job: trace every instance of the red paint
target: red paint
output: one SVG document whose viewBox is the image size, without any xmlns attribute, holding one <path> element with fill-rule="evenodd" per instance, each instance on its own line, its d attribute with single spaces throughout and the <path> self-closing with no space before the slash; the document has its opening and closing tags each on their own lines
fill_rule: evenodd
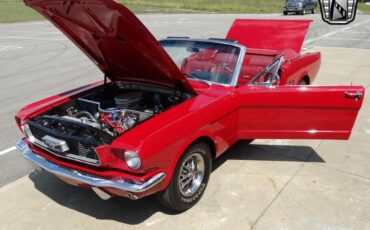
<svg viewBox="0 0 370 230">
<path fill-rule="evenodd" d="M 309 26 L 312 21 L 310 20 L 283 20 L 261 19 L 236 19 L 233 23 L 227 35 L 228 39 L 238 40 L 239 43 L 251 48 L 274 50 L 282 51 L 291 49 L 298 53 L 300 52 L 306 34 Z"/>
<path fill-rule="evenodd" d="M 350 86 L 343 87 L 335 86 L 281 86 L 274 88 L 268 88 L 261 86 L 228 87 L 213 85 L 195 97 L 141 124 L 117 138 L 109 147 L 113 148 L 137 150 L 142 158 L 142 169 L 136 172 L 130 170 L 124 162 L 119 160 L 111 161 L 111 166 L 101 167 L 94 167 L 56 157 L 33 147 L 34 151 L 52 162 L 84 172 L 99 176 L 114 178 L 133 178 L 143 181 L 155 172 L 162 171 L 166 173 L 167 177 L 153 192 L 165 189 L 170 180 L 177 161 L 183 152 L 192 142 L 201 137 L 209 137 L 215 144 L 215 156 L 219 156 L 229 147 L 240 139 L 263 139 L 267 138 L 290 139 L 348 139 L 355 120 L 362 103 L 362 98 L 358 101 L 345 95 L 345 92 L 364 92 L 364 87 Z M 20 114 L 25 113 L 22 109 Z"/>
<path fill-rule="evenodd" d="M 308 29 L 312 21 L 308 20 L 289 20 L 255 19 L 236 19 L 233 23 L 226 37 L 228 39 L 233 39 L 238 41 L 238 43 L 247 47 L 247 51 L 239 80 L 239 85 L 247 85 L 252 78 L 269 64 L 278 56 L 283 53 L 285 60 L 281 68 L 282 70 L 280 85 L 291 84 L 300 84 L 303 78 L 307 78 L 309 85 L 313 82 L 319 70 L 321 62 L 321 56 L 320 52 L 316 52 L 300 54 L 301 48 Z"/>
<path fill-rule="evenodd" d="M 364 93 L 364 88 L 360 86 L 286 86 L 282 85 L 271 88 L 249 85 L 241 83 L 237 86 L 206 85 L 197 81 L 182 82 L 185 90 L 197 92 L 196 96 L 142 123 L 118 137 L 111 145 L 99 147 L 98 153 L 102 161 L 102 166 L 93 166 L 58 157 L 31 145 L 33 151 L 48 160 L 62 166 L 105 178 L 113 179 L 117 178 L 141 181 L 146 181 L 158 172 L 166 173 L 165 180 L 145 193 L 135 195 L 142 197 L 165 189 L 169 183 L 178 160 L 189 145 L 200 138 L 206 138 L 213 143 L 215 151 L 213 156 L 217 157 L 240 139 L 348 139 L 364 97 L 358 99 L 352 95 L 358 92 Z M 34 1 L 26 0 L 26 3 L 54 22 L 64 32 L 73 28 L 76 32 L 69 36 L 80 48 L 88 44 L 92 46 L 84 52 L 94 60 L 103 71 L 112 70 L 111 80 L 123 80 L 130 65 L 122 66 L 116 63 L 121 57 L 126 60 L 132 58 L 128 63 L 133 64 L 130 80 L 135 82 L 152 81 L 153 85 L 169 86 L 177 80 L 182 80 L 172 63 L 150 34 L 127 9 L 111 1 L 106 0 L 84 1 L 66 1 L 78 4 L 84 3 L 84 7 L 75 8 L 84 13 L 70 12 L 69 19 L 63 19 L 59 16 L 64 15 L 68 7 L 61 4 L 62 1 Z M 48 110 L 52 107 L 60 105 L 93 90 L 103 82 L 98 82 L 65 93 L 53 96 L 26 106 L 16 115 L 18 124 L 24 123 L 28 119 Z M 305 75 L 316 76 L 320 63 L 320 53 L 313 53 L 295 57 L 291 60 L 286 60 L 282 68 L 281 85 L 292 81 L 297 84 Z M 241 75 L 247 75 L 255 69 L 249 67 L 260 68 L 272 61 L 284 46 L 277 44 L 275 50 L 248 49 Z M 110 149 L 127 149 L 137 151 L 142 159 L 142 169 L 135 171 L 129 169 L 121 155 Z M 117 49 L 119 41 L 113 38 L 117 33 L 123 37 L 128 36 L 126 40 L 131 48 L 120 47 L 129 53 L 121 52 Z M 88 22 L 90 33 L 75 25 L 71 24 L 71 18 L 78 24 Z M 126 192 L 105 188 L 107 192 L 122 196 L 127 196 Z M 92 38 L 94 33 L 103 39 L 100 48 Z M 114 26 L 122 22 L 129 23 L 126 31 Z M 263 56 L 262 60 L 257 63 L 252 63 L 252 55 Z M 63 178 L 68 183 L 83 187 L 90 186 Z M 137 43 L 129 37 L 130 30 L 137 39 Z M 150 78 L 142 78 L 141 73 L 148 73 Z M 132 47 L 140 48 L 140 52 L 131 50 Z M 144 72 L 137 71 L 138 66 L 142 67 Z M 122 13 L 128 13 L 122 18 L 118 17 Z M 148 65 L 152 67 L 153 72 L 149 71 Z M 87 43 L 82 42 L 82 38 L 86 38 Z M 305 27 L 310 23 L 304 22 Z M 295 21 L 291 21 L 292 28 Z M 133 24 L 139 28 L 132 28 Z M 149 41 L 144 45 L 142 41 Z M 154 56 L 154 51 L 159 53 Z M 57 8 L 59 13 L 54 12 Z"/>
</svg>

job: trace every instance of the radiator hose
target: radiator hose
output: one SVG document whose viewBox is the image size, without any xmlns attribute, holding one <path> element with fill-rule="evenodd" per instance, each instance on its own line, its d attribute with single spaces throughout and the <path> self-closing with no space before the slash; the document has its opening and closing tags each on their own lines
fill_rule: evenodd
<svg viewBox="0 0 370 230">
<path fill-rule="evenodd" d="M 77 118 L 79 118 L 83 116 L 86 116 L 90 119 L 95 122 L 97 122 L 97 121 L 91 113 L 87 111 L 80 111 L 76 113 L 75 116 Z"/>
</svg>

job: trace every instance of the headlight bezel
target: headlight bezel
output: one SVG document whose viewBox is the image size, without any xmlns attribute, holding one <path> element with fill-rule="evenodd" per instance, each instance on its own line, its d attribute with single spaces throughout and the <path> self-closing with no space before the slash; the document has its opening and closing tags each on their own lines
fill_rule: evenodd
<svg viewBox="0 0 370 230">
<path fill-rule="evenodd" d="M 124 153 L 124 159 L 126 163 L 129 168 L 134 170 L 138 170 L 140 169 L 142 165 L 141 164 L 141 159 L 137 152 L 132 150 L 125 150 Z"/>
</svg>

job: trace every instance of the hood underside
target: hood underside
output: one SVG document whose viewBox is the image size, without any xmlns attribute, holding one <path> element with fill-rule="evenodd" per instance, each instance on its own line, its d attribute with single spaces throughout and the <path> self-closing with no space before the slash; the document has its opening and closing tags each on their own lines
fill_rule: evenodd
<svg viewBox="0 0 370 230">
<path fill-rule="evenodd" d="M 193 89 L 185 77 L 165 51 L 154 37 L 140 21 L 140 20 L 125 7 L 112 0 L 23 0 L 26 4 L 41 14 L 58 28 L 100 68 L 105 74 L 109 78 L 113 81 L 135 82 L 148 84 L 152 84 L 171 89 L 182 90 L 189 93 L 194 93 Z"/>
<path fill-rule="evenodd" d="M 233 23 L 227 35 L 227 39 L 238 40 L 239 43 L 249 48 L 265 49 L 278 51 L 293 50 L 298 53 L 300 53 L 307 31 L 312 21 L 310 20 L 293 20 L 249 19 L 236 19 Z"/>
</svg>

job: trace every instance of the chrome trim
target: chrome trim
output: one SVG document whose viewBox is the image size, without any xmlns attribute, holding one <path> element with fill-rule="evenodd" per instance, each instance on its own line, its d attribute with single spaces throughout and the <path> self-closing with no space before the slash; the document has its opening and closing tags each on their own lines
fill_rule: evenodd
<svg viewBox="0 0 370 230">
<path fill-rule="evenodd" d="M 30 149 L 25 141 L 21 139 L 16 145 L 17 149 L 21 152 L 23 157 L 29 161 L 32 165 L 36 166 L 37 170 L 41 169 L 49 172 L 56 175 L 68 178 L 84 183 L 91 185 L 93 187 L 97 187 L 114 188 L 125 191 L 130 192 L 136 193 L 143 192 L 151 188 L 156 185 L 165 179 L 165 173 L 161 172 L 157 174 L 144 183 L 134 182 L 128 181 L 123 179 L 117 180 L 109 180 L 101 178 L 74 170 L 63 167 L 48 161 L 44 158 L 36 154 Z"/>
<path fill-rule="evenodd" d="M 225 45 L 232 46 L 239 48 L 240 50 L 239 56 L 236 64 L 232 79 L 230 84 L 224 84 L 215 82 L 211 82 L 209 83 L 218 85 L 227 86 L 237 86 L 237 83 L 239 79 L 242 66 L 247 49 L 246 47 L 240 44 L 218 40 L 202 39 L 198 39 L 182 38 L 170 37 L 172 38 L 163 39 L 159 40 L 159 42 L 172 41 L 182 41 L 186 42 L 187 41 L 210 43 L 221 44 Z"/>
<path fill-rule="evenodd" d="M 234 74 L 233 78 L 231 82 L 231 86 L 237 86 L 237 85 L 240 75 L 243 63 L 245 55 L 247 51 L 247 48 L 243 46 L 240 46 L 241 52 L 238 59 L 234 72 Z"/>
<path fill-rule="evenodd" d="M 46 136 L 42 137 L 42 140 L 48 147 L 49 148 L 55 151 L 66 152 L 70 149 L 69 148 L 66 142 L 66 141 L 55 138 L 48 135 L 44 135 Z M 60 150 L 57 149 L 60 148 Z"/>
<path fill-rule="evenodd" d="M 46 144 L 39 140 L 34 137 L 27 123 L 26 125 L 22 126 L 22 130 L 23 130 L 26 136 L 27 140 L 36 146 L 58 157 L 64 158 L 67 159 L 72 160 L 83 163 L 95 166 L 100 166 L 100 157 L 97 153 L 95 147 L 94 150 L 98 158 L 98 160 L 96 160 L 89 158 L 77 155 L 70 153 L 68 153 L 64 156 L 56 153 L 49 149 L 47 145 L 46 147 Z"/>
<path fill-rule="evenodd" d="M 205 163 L 204 159 L 200 153 L 196 152 L 188 156 L 183 163 L 178 176 L 178 184 L 180 192 L 182 195 L 188 197 L 193 195 L 198 191 L 202 184 L 204 176 L 205 168 Z"/>
<path fill-rule="evenodd" d="M 250 85 L 263 85 L 268 88 L 271 88 L 274 81 L 276 75 L 276 80 L 279 81 L 280 79 L 280 75 L 279 77 L 278 72 L 281 66 L 285 53 L 283 53 L 269 64 L 267 67 L 262 70 L 254 77 L 252 79 L 249 84 Z M 259 79 L 263 74 L 267 73 L 275 64 L 277 64 L 277 68 L 275 70 L 273 74 L 272 80 L 268 82 L 265 82 L 261 84 L 256 84 L 256 82 L 255 81 Z"/>
</svg>

